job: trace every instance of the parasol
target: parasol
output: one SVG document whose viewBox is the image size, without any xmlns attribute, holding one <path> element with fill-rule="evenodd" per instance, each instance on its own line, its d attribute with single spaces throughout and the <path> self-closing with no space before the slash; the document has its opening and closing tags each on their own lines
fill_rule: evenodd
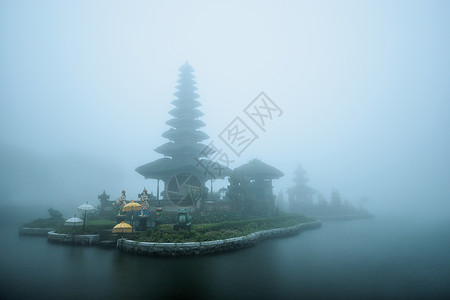
<svg viewBox="0 0 450 300">
<path fill-rule="evenodd" d="M 78 207 L 78 209 L 84 211 L 88 211 L 95 210 L 95 207 L 89 204 L 88 203 L 87 201 L 86 203 Z"/>
<path fill-rule="evenodd" d="M 66 226 L 79 226 L 83 225 L 83 220 L 80 220 L 82 219 L 76 217 L 75 215 L 74 217 L 67 219 L 64 224 Z"/>
<path fill-rule="evenodd" d="M 86 202 L 86 203 L 78 207 L 78 209 L 84 212 L 83 229 L 83 233 L 85 229 L 85 226 L 87 214 L 88 211 L 92 211 L 95 210 L 95 207 L 94 207 Z"/>
<path fill-rule="evenodd" d="M 76 226 L 80 226 L 84 224 L 83 220 L 80 220 L 82 219 L 76 217 L 76 215 L 74 215 L 74 217 L 67 219 L 64 224 L 66 226 L 72 226 L 72 243 L 74 240 L 74 227 Z"/>
<path fill-rule="evenodd" d="M 133 212 L 141 209 L 142 205 L 138 203 L 136 203 L 132 200 L 131 202 L 125 205 L 122 209 L 123 212 L 127 212 L 131 211 Z"/>
<path fill-rule="evenodd" d="M 132 212 L 131 219 L 132 228 L 133 226 L 134 212 L 140 210 L 142 206 L 141 204 L 137 203 L 136 203 L 132 200 L 131 202 L 127 204 L 122 208 L 122 212 Z"/>
<path fill-rule="evenodd" d="M 132 228 L 129 224 L 122 221 L 122 222 L 118 224 L 113 228 L 112 232 L 115 233 L 128 233 L 132 232 Z M 122 237 L 123 239 L 123 236 Z"/>
</svg>

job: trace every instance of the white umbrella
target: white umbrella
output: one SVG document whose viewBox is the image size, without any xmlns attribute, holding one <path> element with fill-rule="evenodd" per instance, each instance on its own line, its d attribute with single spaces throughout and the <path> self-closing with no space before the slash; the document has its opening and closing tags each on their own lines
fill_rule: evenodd
<svg viewBox="0 0 450 300">
<path fill-rule="evenodd" d="M 79 226 L 83 225 L 83 220 L 80 220 L 82 219 L 76 217 L 76 214 L 75 216 L 66 220 L 64 224 L 66 226 L 72 226 L 72 243 L 74 240 L 74 228 L 75 226 Z"/>
<path fill-rule="evenodd" d="M 88 211 L 95 210 L 95 207 L 89 204 L 88 203 L 87 201 L 86 203 L 78 207 L 78 209 L 84 211 Z"/>
<path fill-rule="evenodd" d="M 84 212 L 83 229 L 83 233 L 85 229 L 85 223 L 88 210 L 89 211 L 91 211 L 95 210 L 95 207 L 94 207 L 86 202 L 86 203 L 78 207 L 78 209 Z"/>
<path fill-rule="evenodd" d="M 67 219 L 64 224 L 66 226 L 79 226 L 83 225 L 83 220 L 79 218 L 74 216 L 74 217 Z"/>
</svg>

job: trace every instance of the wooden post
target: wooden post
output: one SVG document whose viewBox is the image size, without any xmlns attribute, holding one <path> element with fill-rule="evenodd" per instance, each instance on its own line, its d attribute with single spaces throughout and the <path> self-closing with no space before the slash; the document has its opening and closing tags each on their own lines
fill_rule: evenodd
<svg viewBox="0 0 450 300">
<path fill-rule="evenodd" d="M 83 235 L 85 231 L 85 225 L 87 213 L 87 210 L 85 210 L 84 218 L 83 223 Z"/>
<path fill-rule="evenodd" d="M 160 180 L 158 178 L 157 181 L 157 201 L 159 201 L 159 193 L 160 195 L 159 190 L 159 184 Z"/>
<path fill-rule="evenodd" d="M 210 190 L 211 194 L 211 200 L 213 197 L 213 179 L 211 179 L 211 184 L 210 182 L 211 190 L 210 188 L 211 192 Z"/>
</svg>

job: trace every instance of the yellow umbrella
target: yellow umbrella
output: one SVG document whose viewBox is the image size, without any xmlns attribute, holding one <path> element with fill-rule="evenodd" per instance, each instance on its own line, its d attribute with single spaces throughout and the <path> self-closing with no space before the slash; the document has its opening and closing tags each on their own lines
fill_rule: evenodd
<svg viewBox="0 0 450 300">
<path fill-rule="evenodd" d="M 131 225 L 133 229 L 134 221 L 134 211 L 137 211 L 141 209 L 142 205 L 138 203 L 136 203 L 132 200 L 131 202 L 127 204 L 122 208 L 122 212 L 132 212 L 131 219 Z"/>
<path fill-rule="evenodd" d="M 113 228 L 112 232 L 115 233 L 128 233 L 132 232 L 132 228 L 129 224 L 122 221 L 122 222 L 118 224 Z M 122 237 L 123 239 L 123 236 Z"/>
<path fill-rule="evenodd" d="M 128 233 L 132 231 L 132 226 L 128 224 L 123 221 L 122 222 L 118 224 L 114 227 L 112 232 L 115 233 Z"/>
<path fill-rule="evenodd" d="M 131 202 L 125 205 L 122 209 L 123 212 L 134 211 L 140 210 L 142 206 L 141 204 L 137 203 L 136 203 L 132 200 Z"/>
</svg>

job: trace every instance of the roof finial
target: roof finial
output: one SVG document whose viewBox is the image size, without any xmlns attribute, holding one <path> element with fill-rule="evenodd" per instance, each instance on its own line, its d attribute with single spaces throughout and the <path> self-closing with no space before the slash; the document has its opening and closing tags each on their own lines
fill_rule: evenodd
<svg viewBox="0 0 450 300">
<path fill-rule="evenodd" d="M 185 64 L 182 65 L 179 69 L 179 71 L 184 72 L 193 72 L 194 70 L 192 66 L 190 65 L 188 61 L 186 61 Z"/>
</svg>

